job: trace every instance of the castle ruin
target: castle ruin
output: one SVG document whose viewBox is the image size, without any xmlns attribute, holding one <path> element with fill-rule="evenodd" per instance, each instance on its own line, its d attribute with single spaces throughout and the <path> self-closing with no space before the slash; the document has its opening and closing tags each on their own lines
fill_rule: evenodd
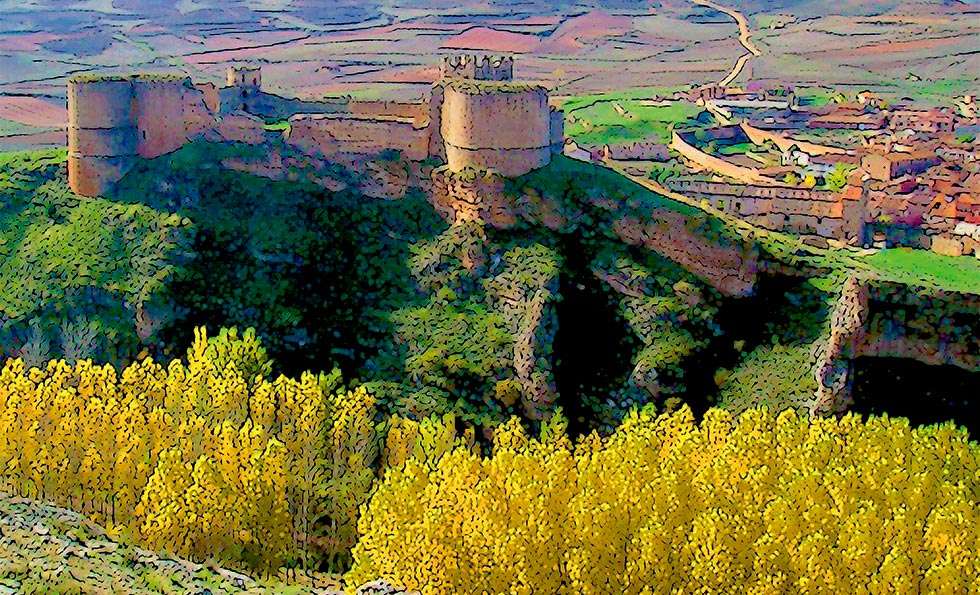
<svg viewBox="0 0 980 595">
<path fill-rule="evenodd" d="M 152 158 L 174 151 L 195 138 L 210 133 L 223 141 L 260 143 L 268 137 L 259 108 L 268 104 L 291 106 L 288 129 L 281 134 L 282 141 L 312 156 L 327 158 L 339 154 L 374 155 L 386 150 L 397 150 L 408 160 L 419 161 L 432 157 L 445 161 L 450 172 L 471 169 L 487 170 L 514 178 L 549 164 L 553 153 L 560 152 L 564 140 L 562 112 L 550 107 L 548 91 L 539 86 L 513 82 L 513 58 L 505 57 L 449 56 L 442 61 L 442 78 L 433 86 L 430 98 L 422 103 L 364 101 L 320 102 L 294 102 L 262 91 L 262 72 L 258 66 L 234 65 L 226 71 L 226 86 L 219 90 L 213 83 L 194 84 L 188 76 L 173 74 L 101 75 L 73 77 L 68 84 L 69 138 L 69 184 L 76 193 L 87 196 L 103 195 L 141 158 Z"/>
<path fill-rule="evenodd" d="M 213 126 L 216 93 L 213 85 L 194 85 L 189 78 L 176 75 L 130 75 L 115 76 L 75 77 L 68 82 L 68 169 L 70 187 L 78 194 L 86 196 L 100 195 L 126 174 L 139 158 L 154 158 L 178 149 L 190 139 Z"/>
</svg>

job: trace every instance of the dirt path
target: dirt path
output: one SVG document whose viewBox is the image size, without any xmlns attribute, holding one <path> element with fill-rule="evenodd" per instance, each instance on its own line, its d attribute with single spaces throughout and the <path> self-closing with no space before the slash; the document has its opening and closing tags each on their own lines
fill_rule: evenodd
<svg viewBox="0 0 980 595">
<path fill-rule="evenodd" d="M 717 83 L 717 86 L 726 86 L 732 83 L 740 75 L 746 64 L 751 58 L 761 56 L 761 50 L 753 43 L 747 19 L 737 10 L 717 4 L 711 0 L 690 0 L 698 5 L 705 6 L 726 14 L 736 21 L 739 29 L 739 42 L 746 49 L 747 53 L 740 56 L 731 70 L 726 76 Z"/>
</svg>

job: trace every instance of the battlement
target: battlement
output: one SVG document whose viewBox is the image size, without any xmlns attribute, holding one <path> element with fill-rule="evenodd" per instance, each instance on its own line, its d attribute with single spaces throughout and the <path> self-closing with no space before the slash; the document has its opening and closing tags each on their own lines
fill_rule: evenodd
<svg viewBox="0 0 980 595">
<path fill-rule="evenodd" d="M 453 55 L 443 57 L 441 72 L 442 79 L 464 79 L 494 81 L 509 81 L 513 80 L 514 61 L 512 57 L 500 56 Z"/>
<path fill-rule="evenodd" d="M 261 67 L 254 65 L 234 65 L 227 68 L 226 75 L 226 85 L 229 87 L 240 87 L 246 89 L 250 89 L 257 90 L 261 89 L 262 84 Z"/>
</svg>

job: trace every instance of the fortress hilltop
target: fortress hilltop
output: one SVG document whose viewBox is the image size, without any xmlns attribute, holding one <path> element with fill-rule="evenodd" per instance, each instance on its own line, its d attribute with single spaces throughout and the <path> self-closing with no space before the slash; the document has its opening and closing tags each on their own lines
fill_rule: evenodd
<svg viewBox="0 0 980 595">
<path fill-rule="evenodd" d="M 138 159 L 155 157 L 174 151 L 195 138 L 259 144 L 280 135 L 282 141 L 312 156 L 327 158 L 339 154 L 374 155 L 386 150 L 398 150 L 407 159 L 419 161 L 432 157 L 445 161 L 451 172 L 469 169 L 488 170 L 513 178 L 549 164 L 552 154 L 561 150 L 564 139 L 562 112 L 550 107 L 546 88 L 513 81 L 513 58 L 465 55 L 443 57 L 440 80 L 433 85 L 429 99 L 419 104 L 341 99 L 307 102 L 285 98 L 263 91 L 261 68 L 253 65 L 235 65 L 227 70 L 224 89 L 209 83 L 195 84 L 188 76 L 176 74 L 84 75 L 71 78 L 68 84 L 69 138 L 69 184 L 78 195 L 93 196 L 105 193 L 131 169 Z M 286 132 L 267 132 L 265 121 L 289 118 Z"/>
</svg>

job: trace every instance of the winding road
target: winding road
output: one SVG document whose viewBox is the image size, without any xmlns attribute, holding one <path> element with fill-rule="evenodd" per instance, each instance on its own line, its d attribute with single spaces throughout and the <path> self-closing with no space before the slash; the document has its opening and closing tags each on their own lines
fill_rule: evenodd
<svg viewBox="0 0 980 595">
<path fill-rule="evenodd" d="M 761 50 L 751 41 L 751 31 L 746 17 L 737 10 L 717 4 L 711 0 L 690 0 L 696 4 L 711 8 L 728 15 L 737 23 L 739 30 L 739 42 L 748 52 L 740 56 L 731 70 L 725 77 L 716 83 L 717 86 L 727 86 L 737 79 L 747 63 L 751 58 L 761 56 Z"/>
</svg>

